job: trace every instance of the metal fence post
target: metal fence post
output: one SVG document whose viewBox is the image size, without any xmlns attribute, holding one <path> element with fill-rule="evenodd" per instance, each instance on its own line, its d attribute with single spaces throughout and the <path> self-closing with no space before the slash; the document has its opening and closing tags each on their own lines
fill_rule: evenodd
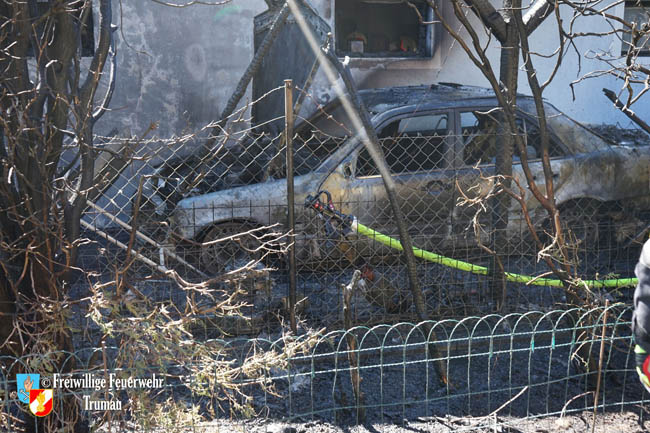
<svg viewBox="0 0 650 433">
<path fill-rule="evenodd" d="M 292 80 L 284 80 L 285 88 L 285 128 L 286 162 L 287 195 L 288 217 L 287 226 L 291 232 L 291 243 L 289 249 L 289 306 L 290 322 L 293 333 L 297 333 L 295 312 L 296 296 L 296 273 L 295 250 L 295 225 L 294 190 L 293 155 L 293 129 L 294 123 L 293 100 L 293 87 Z"/>
</svg>

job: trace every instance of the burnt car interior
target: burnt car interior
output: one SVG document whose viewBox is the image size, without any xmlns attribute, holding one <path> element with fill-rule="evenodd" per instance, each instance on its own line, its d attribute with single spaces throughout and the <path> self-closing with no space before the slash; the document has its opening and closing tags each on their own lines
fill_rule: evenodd
<svg viewBox="0 0 650 433">
<path fill-rule="evenodd" d="M 498 121 L 494 110 L 480 110 L 460 112 L 460 126 L 463 145 L 463 162 L 468 165 L 473 165 L 477 163 L 490 164 L 495 162 L 497 147 Z M 535 160 L 541 158 L 542 154 L 540 133 L 537 125 L 520 114 L 516 119 L 517 127 L 525 142 L 528 160 Z M 565 155 L 563 147 L 552 133 L 549 138 L 549 157 L 559 157 Z M 519 160 L 521 156 L 519 148 L 515 145 L 513 156 L 515 162 Z"/>
<path fill-rule="evenodd" d="M 449 130 L 448 113 L 437 113 L 403 118 L 390 123 L 378 133 L 387 164 L 393 174 L 420 172 L 445 168 L 445 154 L 453 145 L 453 131 Z M 467 165 L 484 164 L 494 164 L 497 151 L 497 120 L 495 110 L 483 108 L 460 112 L 460 135 L 463 148 L 463 163 Z M 517 119 L 517 126 L 525 141 L 528 160 L 535 160 L 542 157 L 539 127 L 532 121 L 522 116 Z M 359 153 L 356 172 L 358 177 L 373 176 L 379 173 L 365 147 Z M 557 138 L 551 135 L 549 151 L 551 157 L 561 157 L 565 153 Z M 516 163 L 520 158 L 519 148 L 515 147 L 513 157 Z"/>
<path fill-rule="evenodd" d="M 419 116 L 407 117 L 392 122 L 380 131 L 379 136 L 388 167 L 393 174 L 432 170 L 444 167 L 444 157 L 447 146 L 447 140 L 450 135 L 448 128 L 448 113 L 437 113 Z M 378 175 L 379 173 L 367 150 L 363 148 L 360 152 L 357 162 L 357 176 L 361 177 Z"/>
<path fill-rule="evenodd" d="M 480 161 L 483 162 L 490 162 L 496 157 L 497 143 L 497 131 L 498 123 L 494 115 L 490 113 L 484 113 L 477 110 L 460 113 L 461 129 L 461 133 L 463 145 L 463 159 L 466 164 L 473 165 Z"/>
</svg>

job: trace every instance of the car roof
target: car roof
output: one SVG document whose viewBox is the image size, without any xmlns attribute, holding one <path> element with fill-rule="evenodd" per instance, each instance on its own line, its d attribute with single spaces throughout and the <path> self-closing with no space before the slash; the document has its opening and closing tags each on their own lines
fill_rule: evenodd
<svg viewBox="0 0 650 433">
<path fill-rule="evenodd" d="M 486 107 L 493 107 L 499 105 L 494 90 L 488 88 L 450 83 L 438 83 L 430 85 L 391 87 L 359 90 L 359 96 L 364 102 L 374 122 L 385 120 L 383 114 L 394 116 L 401 109 L 408 111 L 419 110 L 456 109 Z M 557 135 L 559 142 L 568 147 L 569 153 L 592 151 L 610 145 L 592 131 L 559 111 L 545 100 L 544 103 L 551 132 Z M 314 128 L 328 136 L 341 136 L 351 133 L 351 124 L 342 107 L 341 98 L 338 97 L 320 109 L 309 119 L 297 125 L 295 131 L 299 134 L 305 131 L 313 132 Z M 533 97 L 517 93 L 517 104 L 521 111 L 534 118 L 536 113 Z M 586 141 L 587 135 L 578 140 L 576 136 L 577 130 L 588 132 L 591 137 Z"/>
<path fill-rule="evenodd" d="M 461 108 L 465 106 L 472 106 L 481 105 L 481 101 L 493 100 L 489 103 L 494 103 L 495 95 L 494 91 L 488 88 L 450 83 L 439 83 L 430 85 L 388 87 L 359 90 L 359 94 L 371 116 L 383 113 L 396 108 L 418 105 L 426 106 L 430 108 Z M 339 96 L 315 112 L 305 124 L 314 124 L 329 114 L 333 114 L 341 105 L 341 98 Z M 530 99 L 530 96 L 518 94 L 518 98 Z M 299 125 L 299 129 L 304 125 Z"/>
<path fill-rule="evenodd" d="M 361 90 L 359 93 L 370 112 L 376 114 L 398 107 L 426 103 L 434 103 L 442 108 L 448 106 L 463 106 L 465 101 L 467 105 L 474 105 L 478 99 L 491 99 L 495 97 L 494 91 L 487 88 L 449 83 L 439 83 L 425 86 L 412 86 L 381 88 Z"/>
</svg>

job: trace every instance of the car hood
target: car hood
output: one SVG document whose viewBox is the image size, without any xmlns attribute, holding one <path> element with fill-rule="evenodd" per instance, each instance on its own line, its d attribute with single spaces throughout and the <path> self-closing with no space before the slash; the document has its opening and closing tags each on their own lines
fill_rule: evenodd
<svg viewBox="0 0 650 433">
<path fill-rule="evenodd" d="M 281 221 L 286 213 L 287 189 L 287 179 L 278 179 L 214 192 L 197 196 L 186 198 L 178 202 L 173 212 L 172 219 L 179 235 L 187 239 L 195 238 L 196 234 L 205 226 L 210 224 L 233 220 L 242 220 L 269 223 L 269 211 L 272 215 L 270 219 Z M 294 182 L 296 204 L 310 191 L 318 186 L 318 180 L 322 177 L 322 173 L 314 173 L 295 177 Z"/>
</svg>

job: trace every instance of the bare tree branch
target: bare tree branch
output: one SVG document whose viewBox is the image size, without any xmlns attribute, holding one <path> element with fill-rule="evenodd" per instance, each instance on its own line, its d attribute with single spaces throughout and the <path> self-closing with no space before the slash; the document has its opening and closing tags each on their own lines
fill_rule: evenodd
<svg viewBox="0 0 650 433">
<path fill-rule="evenodd" d="M 522 20 L 525 27 L 526 34 L 529 35 L 536 30 L 539 25 L 557 8 L 554 2 L 547 0 L 536 0 L 524 16 Z"/>
<path fill-rule="evenodd" d="M 465 3 L 472 8 L 486 26 L 498 40 L 502 43 L 506 40 L 507 30 L 507 24 L 503 17 L 492 5 L 488 0 L 465 0 Z"/>
<path fill-rule="evenodd" d="M 109 51 L 109 55 L 111 56 L 111 60 L 108 81 L 109 79 L 108 87 L 105 95 L 98 107 L 92 114 L 92 119 L 93 123 L 97 122 L 104 114 L 108 108 L 114 92 L 116 82 L 117 54 L 115 45 L 114 34 L 111 40 L 111 45 Z M 117 29 L 117 27 L 113 27 L 113 34 Z"/>
<path fill-rule="evenodd" d="M 605 96 L 620 110 L 629 118 L 642 128 L 646 133 L 650 134 L 650 126 L 636 115 L 636 113 L 630 109 L 628 105 L 622 103 L 618 98 L 614 92 L 608 89 L 604 88 L 602 90 Z"/>
<path fill-rule="evenodd" d="M 99 42 L 89 68 L 85 82 L 82 85 L 80 91 L 81 105 L 90 112 L 97 86 L 101 78 L 102 72 L 112 44 L 113 34 L 114 30 L 111 25 L 112 17 L 112 4 L 111 0 L 100 0 L 99 16 L 100 20 Z"/>
</svg>

